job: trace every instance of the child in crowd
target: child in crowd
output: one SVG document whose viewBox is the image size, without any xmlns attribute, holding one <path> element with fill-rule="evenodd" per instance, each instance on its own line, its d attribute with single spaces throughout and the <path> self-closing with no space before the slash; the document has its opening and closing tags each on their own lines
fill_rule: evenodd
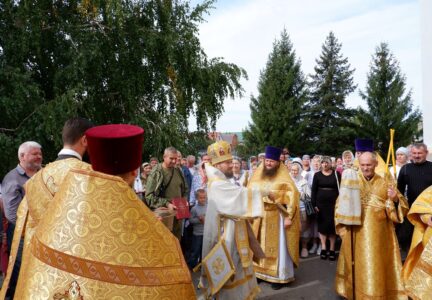
<svg viewBox="0 0 432 300">
<path fill-rule="evenodd" d="M 193 227 L 192 247 L 190 255 L 188 261 L 188 265 L 191 269 L 195 267 L 201 260 L 202 247 L 203 241 L 203 233 L 204 229 L 205 217 L 207 206 L 207 192 L 203 189 L 198 189 L 196 192 L 197 205 L 193 206 L 191 210 L 191 216 L 189 219 L 189 221 Z"/>
</svg>

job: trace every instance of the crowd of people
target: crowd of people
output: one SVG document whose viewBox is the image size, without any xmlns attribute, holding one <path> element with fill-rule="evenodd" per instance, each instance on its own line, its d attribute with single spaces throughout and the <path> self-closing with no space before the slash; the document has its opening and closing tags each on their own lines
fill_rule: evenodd
<svg viewBox="0 0 432 300">
<path fill-rule="evenodd" d="M 250 223 L 258 242 L 265 253 L 265 257 L 254 261 L 254 271 L 257 278 L 271 283 L 272 288 L 277 289 L 294 280 L 294 270 L 299 264 L 298 257 L 305 258 L 311 255 L 319 255 L 321 259 L 333 261 L 337 259 L 336 250 L 337 239 L 353 229 L 366 228 L 368 223 L 367 214 L 363 213 L 363 226 L 347 227 L 340 223 L 335 223 L 335 212 L 340 189 L 346 190 L 344 195 L 369 203 L 367 199 L 360 200 L 360 194 L 352 191 L 346 192 L 350 188 L 348 182 L 356 182 L 358 191 L 371 190 L 369 179 L 363 182 L 357 178 L 376 177 L 381 176 L 391 191 L 383 197 L 392 197 L 397 204 L 393 213 L 386 211 L 388 218 L 387 227 L 388 239 L 394 242 L 392 261 L 388 261 L 388 252 L 378 261 L 385 262 L 400 274 L 402 266 L 401 261 L 407 257 L 414 227 L 404 217 L 411 205 L 421 192 L 432 184 L 432 171 L 426 158 L 427 152 L 426 145 L 419 143 L 396 149 L 396 166 L 383 166 L 384 162 L 374 151 L 372 141 L 357 139 L 355 146 L 355 155 L 349 150 L 343 152 L 339 158 L 322 155 L 291 157 L 287 148 L 273 154 L 270 146 L 265 152 L 245 159 L 233 156 L 230 167 L 229 182 L 240 187 L 247 187 L 258 183 L 266 185 L 278 185 L 281 177 L 289 175 L 285 182 L 286 193 L 292 195 L 283 200 L 279 197 L 279 204 L 286 208 L 283 213 L 268 196 L 263 197 L 264 214 Z M 181 159 L 181 153 L 177 151 L 177 166 L 187 179 L 192 174 L 192 183 L 189 187 L 189 194 L 179 193 L 187 199 L 194 215 L 190 220 L 184 220 L 182 233 L 178 238 L 182 241 L 183 253 L 187 259 L 189 268 L 193 269 L 200 261 L 202 252 L 196 247 L 202 247 L 203 231 L 207 206 L 203 202 L 199 208 L 201 218 L 197 218 L 195 210 L 197 204 L 196 197 L 198 190 L 204 202 L 208 181 L 204 165 L 212 160 L 207 153 L 201 157 L 199 163 L 193 164 L 196 160 L 194 156 L 188 156 L 186 160 Z M 346 257 L 355 243 L 351 240 L 341 244 L 341 258 L 338 264 L 337 291 L 342 297 L 351 298 L 354 274 L 347 276 L 350 272 Z M 404 298 L 406 293 L 399 275 L 395 276 L 388 282 L 381 282 L 376 290 L 370 288 L 370 282 L 357 286 L 358 293 L 368 295 L 396 294 L 395 299 Z M 358 279 L 368 269 L 377 269 L 376 263 L 364 264 L 358 268 Z M 380 240 L 382 236 L 373 237 L 369 232 L 367 237 L 363 237 L 358 229 L 356 238 L 360 241 L 373 240 Z M 167 149 L 162 164 L 165 168 L 165 160 L 170 154 L 175 156 L 174 149 Z M 363 168 L 359 158 L 365 151 L 364 159 L 368 159 Z M 367 257 L 361 257 L 361 251 L 357 254 L 359 261 L 367 260 L 372 261 Z M 371 224 L 376 222 L 376 216 L 371 213 Z M 360 209 L 366 211 L 367 204 L 363 203 Z M 292 216 L 297 208 L 298 220 Z M 145 198 L 150 200 L 152 196 L 150 191 Z M 193 230 L 192 243 L 188 241 Z M 409 201 L 405 206 L 405 196 Z M 384 274 L 382 270 L 375 273 Z M 393 230 L 398 234 L 392 235 Z M 293 223 L 298 222 L 298 227 Z"/>
<path fill-rule="evenodd" d="M 143 129 L 130 125 L 111 125 L 95 126 L 84 118 L 73 118 L 66 122 L 62 132 L 63 146 L 56 160 L 42 168 L 42 145 L 32 141 L 23 143 L 18 150 L 19 164 L 7 174 L 2 181 L 3 243 L 0 262 L 4 280 L 0 298 L 18 299 L 51 298 L 73 294 L 92 299 L 106 299 L 116 296 L 133 299 L 196 298 L 196 288 L 204 298 L 233 299 L 252 299 L 260 292 L 259 282 L 268 281 L 273 289 L 280 289 L 295 279 L 295 268 L 301 267 L 301 259 L 316 254 L 323 260 L 338 261 L 335 282 L 336 292 L 344 298 L 391 299 L 430 299 L 432 294 L 432 284 L 423 278 L 432 278 L 432 246 L 429 242 L 432 230 L 432 163 L 426 160 L 428 153 L 426 144 L 418 143 L 396 149 L 396 166 L 388 166 L 374 150 L 372 139 L 356 139 L 354 152 L 347 150 L 338 157 L 304 154 L 298 157 L 290 154 L 287 148 L 268 146 L 260 154 L 244 159 L 233 155 L 229 144 L 223 141 L 214 142 L 198 159 L 193 155 L 184 156 L 174 147 L 165 148 L 161 162 L 155 157 L 141 163 Z M 192 285 L 191 272 L 202 272 L 197 288 Z M 81 161 L 87 151 L 91 164 Z"/>
<path fill-rule="evenodd" d="M 229 166 L 231 173 L 226 176 L 232 184 L 241 187 L 252 187 L 254 184 L 280 186 L 280 177 L 284 178 L 286 199 L 279 198 L 278 202 L 286 209 L 282 211 L 268 196 L 262 197 L 264 206 L 263 215 L 249 222 L 266 258 L 254 259 L 254 271 L 257 278 L 271 283 L 272 288 L 277 289 L 294 280 L 294 268 L 299 266 L 298 256 L 305 258 L 311 255 L 319 255 L 321 259 L 333 261 L 337 259 L 336 250 L 337 239 L 346 235 L 347 231 L 356 228 L 357 247 L 366 249 L 378 241 L 393 242 L 392 255 L 384 251 L 382 255 L 375 255 L 381 263 L 384 262 L 397 273 L 388 283 L 378 280 L 385 270 L 377 270 L 377 263 L 361 264 L 356 272 L 360 279 L 367 269 L 376 270 L 377 278 L 372 276 L 370 280 L 356 286 L 358 293 L 372 296 L 377 295 L 388 295 L 397 299 L 407 297 L 400 274 L 402 269 L 402 260 L 407 257 L 414 227 L 404 217 L 411 205 L 421 192 L 432 184 L 432 171 L 429 163 L 426 159 L 427 149 L 426 145 L 419 143 L 397 149 L 395 169 L 391 165 L 387 168 L 381 157 L 374 152 L 372 140 L 357 139 L 355 146 L 355 155 L 349 150 L 343 152 L 339 158 L 322 155 L 291 157 L 286 148 L 274 154 L 269 146 L 264 152 L 246 159 L 233 156 Z M 182 241 L 184 255 L 187 259 L 189 268 L 193 269 L 200 261 L 197 253 L 209 253 L 197 251 L 197 245 L 202 245 L 206 206 L 203 203 L 199 210 L 203 217 L 199 220 L 195 216 L 183 223 L 183 235 L 179 237 Z M 211 157 L 205 153 L 200 159 L 200 163 L 193 165 L 187 161 L 195 161 L 195 156 L 184 161 L 177 159 L 186 179 L 188 172 L 193 173 L 189 195 L 182 195 L 188 199 L 193 212 L 196 205 L 196 194 L 199 190 L 203 197 L 209 182 L 203 165 L 211 161 Z M 391 213 L 384 200 L 377 207 L 385 208 L 383 212 L 389 216 L 385 225 L 387 237 L 382 239 L 382 229 L 377 230 L 381 235 L 374 237 L 365 229 L 371 224 L 376 224 L 376 215 L 366 213 L 369 206 L 379 192 L 372 191 L 370 180 L 379 176 L 385 179 L 382 184 L 389 188 L 376 187 L 377 191 L 385 192 L 382 199 L 389 198 L 396 203 Z M 362 226 L 350 227 L 335 221 L 338 195 L 341 189 L 350 197 L 359 199 L 364 204 L 360 208 L 363 212 Z M 337 293 L 344 297 L 352 298 L 355 274 L 348 275 L 351 271 L 347 262 L 354 244 L 353 240 L 344 243 L 342 238 L 341 252 L 336 281 Z M 357 192 L 367 190 L 375 196 L 369 201 L 350 190 L 349 182 L 357 181 Z M 187 243 L 189 228 L 193 228 L 193 248 Z M 359 251 L 355 254 L 359 261 L 372 261 Z M 367 153 L 362 157 L 366 161 L 363 165 L 360 158 L 363 153 Z M 380 249 L 387 249 L 390 247 L 378 244 Z M 169 153 L 164 153 L 163 166 L 166 158 Z M 298 209 L 298 219 L 293 217 Z M 177 156 L 182 157 L 178 151 Z M 375 289 L 370 287 L 378 285 Z"/>
</svg>

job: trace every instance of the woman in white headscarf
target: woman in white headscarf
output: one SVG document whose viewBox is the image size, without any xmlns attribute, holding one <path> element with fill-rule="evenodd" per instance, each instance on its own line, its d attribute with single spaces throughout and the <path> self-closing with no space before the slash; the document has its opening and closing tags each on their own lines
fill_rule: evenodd
<svg viewBox="0 0 432 300">
<path fill-rule="evenodd" d="M 399 147 L 396 151 L 396 180 L 402 167 L 402 166 L 408 163 L 408 159 L 409 153 L 407 148 L 405 147 Z"/>
<path fill-rule="evenodd" d="M 347 150 L 342 153 L 343 168 L 344 170 L 350 168 L 352 168 L 354 161 L 354 157 L 353 153 L 349 150 Z"/>
<path fill-rule="evenodd" d="M 291 166 L 290 172 L 294 182 L 295 182 L 296 186 L 300 193 L 300 209 L 301 231 L 301 242 L 302 246 L 301 255 L 302 258 L 307 258 L 308 254 L 307 244 L 310 238 L 311 233 L 310 228 L 310 223 L 307 216 L 305 206 L 305 201 L 310 201 L 310 197 L 311 193 L 309 186 L 307 182 L 301 175 L 302 168 L 301 161 L 299 162 L 294 160 Z"/>
</svg>

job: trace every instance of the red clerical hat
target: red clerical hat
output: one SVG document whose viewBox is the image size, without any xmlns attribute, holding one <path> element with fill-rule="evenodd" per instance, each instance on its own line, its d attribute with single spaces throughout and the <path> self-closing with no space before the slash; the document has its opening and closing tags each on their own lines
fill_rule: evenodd
<svg viewBox="0 0 432 300">
<path fill-rule="evenodd" d="M 125 124 L 111 124 L 109 125 L 104 125 L 91 128 L 86 131 L 86 135 L 88 143 L 88 151 L 91 163 L 94 170 L 112 175 L 116 175 L 123 174 L 138 168 L 141 163 L 142 147 L 144 139 L 144 131 L 141 127 Z"/>
</svg>

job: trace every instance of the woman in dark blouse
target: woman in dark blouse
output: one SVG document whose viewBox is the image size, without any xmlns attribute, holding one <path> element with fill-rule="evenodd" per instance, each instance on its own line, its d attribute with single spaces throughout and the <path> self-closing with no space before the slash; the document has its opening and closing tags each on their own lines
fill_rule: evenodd
<svg viewBox="0 0 432 300">
<path fill-rule="evenodd" d="M 336 259 L 335 252 L 335 242 L 336 238 L 334 218 L 334 213 L 336 200 L 339 194 L 339 184 L 341 177 L 339 173 L 331 169 L 331 159 L 327 156 L 323 156 L 321 163 L 321 171 L 314 174 L 311 195 L 311 199 L 317 213 L 318 232 L 319 232 L 322 250 L 321 251 L 321 259 L 327 259 L 334 260 Z M 326 242 L 328 238 L 330 242 L 330 251 L 326 251 Z"/>
</svg>

